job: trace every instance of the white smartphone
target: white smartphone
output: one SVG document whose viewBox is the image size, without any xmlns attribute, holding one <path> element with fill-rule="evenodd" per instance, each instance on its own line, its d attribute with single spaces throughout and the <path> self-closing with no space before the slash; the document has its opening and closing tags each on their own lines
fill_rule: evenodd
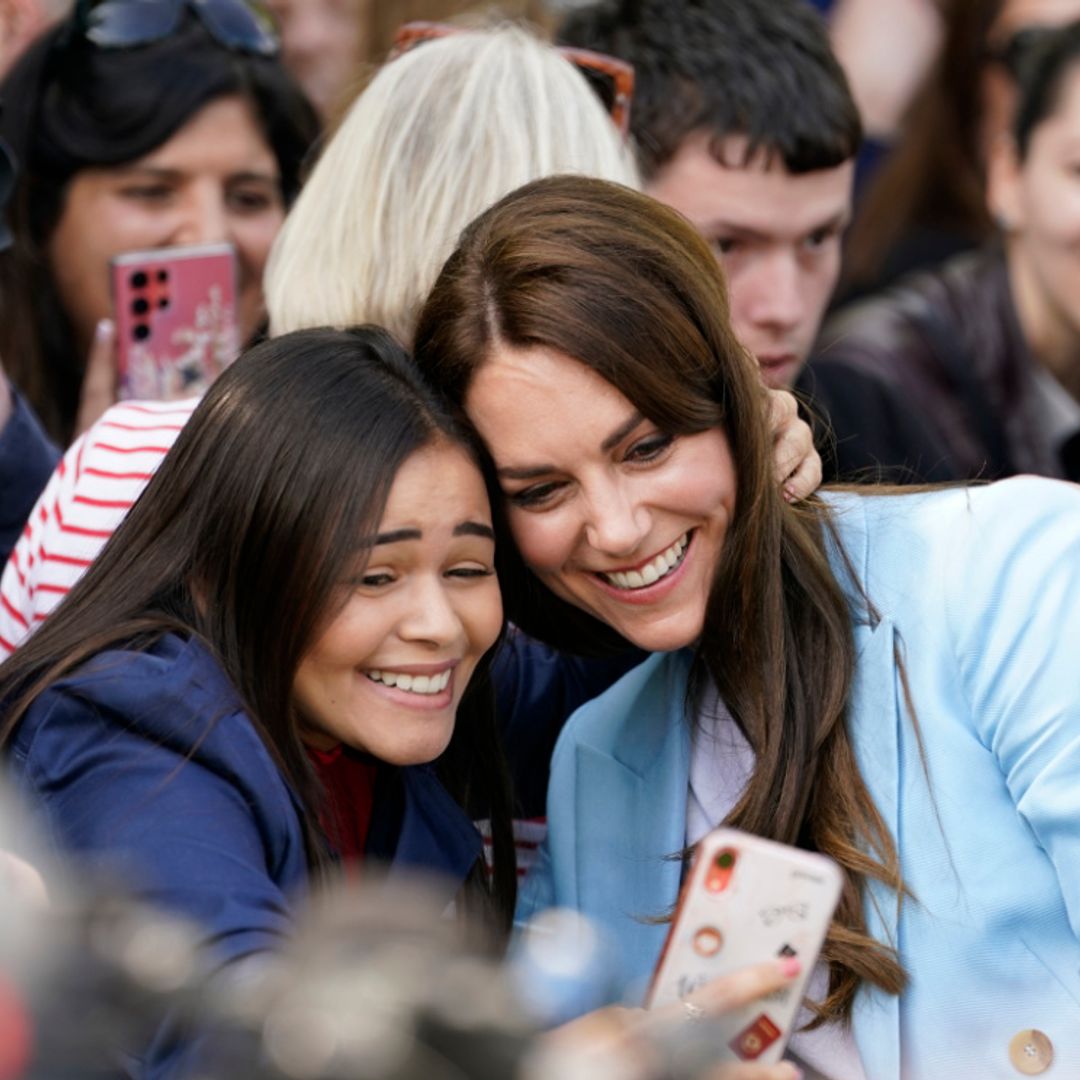
<svg viewBox="0 0 1080 1080">
<path fill-rule="evenodd" d="M 725 1047 L 720 1060 L 770 1063 L 780 1062 L 799 1011 L 799 1007 L 840 896 L 843 878 L 839 867 L 829 858 L 723 827 L 708 834 L 699 844 L 647 996 L 648 1008 L 679 1001 L 707 982 L 771 958 L 798 957 L 803 965 L 798 977 L 783 989 L 716 1019 L 717 1042 Z"/>
</svg>

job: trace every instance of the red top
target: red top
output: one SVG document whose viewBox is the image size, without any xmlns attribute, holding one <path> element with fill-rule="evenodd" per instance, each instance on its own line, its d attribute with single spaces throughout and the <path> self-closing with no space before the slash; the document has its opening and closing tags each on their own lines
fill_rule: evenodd
<svg viewBox="0 0 1080 1080">
<path fill-rule="evenodd" d="M 324 751 L 308 746 L 307 752 L 326 793 L 326 806 L 320 823 L 343 860 L 347 862 L 363 859 L 372 813 L 376 772 L 376 766 L 371 758 L 339 744 L 334 748 Z"/>
</svg>

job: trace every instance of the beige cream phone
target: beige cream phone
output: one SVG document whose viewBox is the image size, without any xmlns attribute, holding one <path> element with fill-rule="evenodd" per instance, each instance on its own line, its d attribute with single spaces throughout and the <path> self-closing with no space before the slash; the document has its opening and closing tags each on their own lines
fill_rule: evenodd
<svg viewBox="0 0 1080 1080">
<path fill-rule="evenodd" d="M 724 1047 L 723 1059 L 772 1063 L 780 1061 L 798 1014 L 800 1003 L 840 895 L 843 875 L 834 862 L 826 857 L 755 837 L 732 829 L 720 828 L 708 834 L 699 844 L 693 865 L 685 882 L 670 932 L 651 984 L 647 1001 L 649 1008 L 684 999 L 704 983 L 754 964 L 775 958 L 799 957 L 803 967 L 798 977 L 781 990 L 715 1020 L 719 1043 Z"/>
</svg>

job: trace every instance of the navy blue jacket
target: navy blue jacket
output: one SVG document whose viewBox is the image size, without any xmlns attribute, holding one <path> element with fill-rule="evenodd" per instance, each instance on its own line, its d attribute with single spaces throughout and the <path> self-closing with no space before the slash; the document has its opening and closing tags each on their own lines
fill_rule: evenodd
<svg viewBox="0 0 1080 1080">
<path fill-rule="evenodd" d="M 9 769 L 20 786 L 45 809 L 45 822 L 59 848 L 116 869 L 142 898 L 198 921 L 205 929 L 206 941 L 222 964 L 278 946 L 290 930 L 293 903 L 308 887 L 300 803 L 260 740 L 231 683 L 202 643 L 168 634 L 146 652 L 118 650 L 104 653 L 39 696 L 17 729 L 8 754 Z M 388 770 L 379 778 L 371 831 L 376 850 L 392 867 L 418 866 L 447 875 L 448 893 L 455 891 L 482 852 L 482 840 L 468 817 L 442 786 L 430 766 Z M 166 1039 L 130 1067 L 133 1075 L 148 1077 L 184 1075 L 186 1053 Z"/>
<path fill-rule="evenodd" d="M 10 555 L 32 509 L 60 458 L 59 450 L 46 435 L 36 416 L 22 397 L 12 388 L 12 413 L 0 433 L 0 569 Z"/>
</svg>

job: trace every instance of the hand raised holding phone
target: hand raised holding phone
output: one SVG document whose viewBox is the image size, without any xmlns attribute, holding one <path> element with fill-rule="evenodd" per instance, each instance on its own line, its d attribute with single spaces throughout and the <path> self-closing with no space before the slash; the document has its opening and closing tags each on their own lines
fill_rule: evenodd
<svg viewBox="0 0 1080 1080">
<path fill-rule="evenodd" d="M 786 990 L 801 977 L 802 965 L 797 959 L 787 958 L 752 965 L 702 985 L 684 999 L 648 1010 L 616 1006 L 598 1009 L 547 1034 L 535 1072 L 545 1077 L 561 1075 L 560 1058 L 568 1062 L 567 1071 L 576 1075 L 633 1077 L 692 1076 L 697 1080 L 799 1080 L 802 1072 L 790 1062 L 726 1062 L 716 1052 L 717 1043 L 713 1035 L 716 1024 L 733 1011 L 759 1006 L 763 999 Z"/>
<path fill-rule="evenodd" d="M 694 1013 L 702 999 L 724 1003 L 733 979 L 744 978 L 748 965 L 769 959 L 791 975 L 787 983 L 715 1010 L 715 1034 L 722 1061 L 779 1063 L 796 1022 L 806 985 L 814 967 L 840 895 L 842 880 L 840 869 L 828 858 L 722 827 L 701 840 L 649 990 L 648 1003 L 651 1009 L 679 1007 Z"/>
<path fill-rule="evenodd" d="M 240 345 L 236 311 L 236 255 L 229 243 L 133 251 L 115 257 L 111 263 L 116 333 L 118 388 L 120 398 L 171 400 L 201 394 L 238 354 Z"/>
</svg>

